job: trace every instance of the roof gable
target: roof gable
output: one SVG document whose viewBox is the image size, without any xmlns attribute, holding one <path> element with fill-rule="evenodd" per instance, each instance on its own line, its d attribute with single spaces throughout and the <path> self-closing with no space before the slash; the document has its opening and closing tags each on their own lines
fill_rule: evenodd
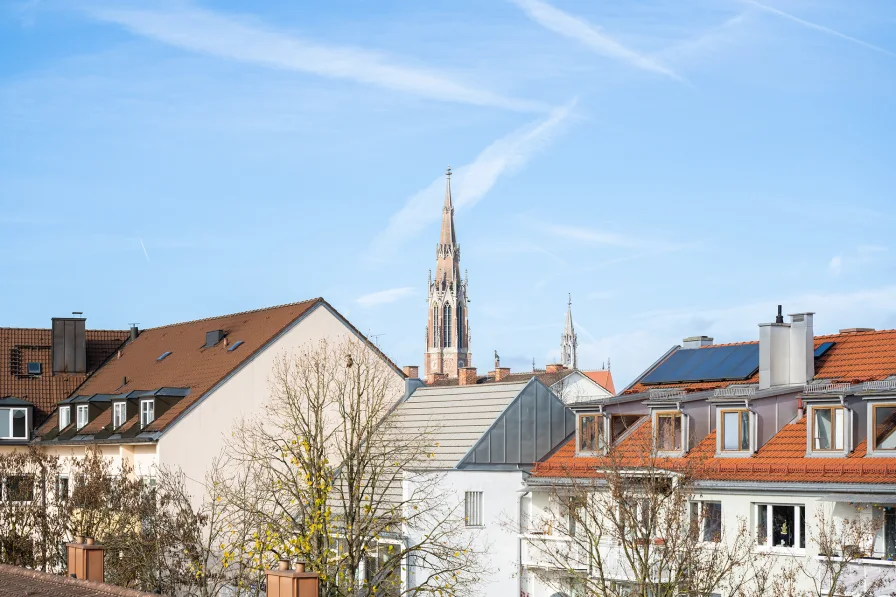
<svg viewBox="0 0 896 597">
<path fill-rule="evenodd" d="M 537 379 L 531 379 L 458 464 L 456 468 L 466 468 L 478 465 L 531 465 L 543 458 L 568 439 L 575 430 L 575 416 L 554 393 Z"/>
</svg>

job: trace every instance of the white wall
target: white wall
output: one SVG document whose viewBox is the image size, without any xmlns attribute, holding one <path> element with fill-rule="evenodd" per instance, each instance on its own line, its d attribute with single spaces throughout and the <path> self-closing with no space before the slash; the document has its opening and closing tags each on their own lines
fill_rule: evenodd
<svg viewBox="0 0 896 597">
<path fill-rule="evenodd" d="M 861 511 L 846 503 L 835 503 L 820 500 L 820 494 L 765 491 L 749 493 L 740 493 L 704 491 L 693 498 L 700 501 L 716 501 L 722 503 L 723 531 L 730 540 L 740 520 L 746 521 L 748 529 L 755 535 L 757 524 L 755 504 L 802 505 L 806 506 L 806 521 L 807 535 L 805 549 L 762 546 L 756 548 L 757 553 L 772 554 L 770 565 L 777 569 L 789 564 L 802 563 L 810 572 L 818 563 L 818 550 L 812 539 L 817 521 L 817 513 L 822 512 L 828 517 L 853 519 L 857 516 L 871 516 L 873 509 L 867 508 Z M 544 571 L 537 575 L 534 570 L 523 570 L 524 597 L 551 597 L 561 588 L 545 580 Z M 857 578 L 865 577 L 872 579 L 885 572 L 896 575 L 896 562 L 873 561 L 867 560 L 855 566 L 860 569 Z M 546 514 L 549 507 L 549 492 L 532 492 L 531 497 L 531 516 L 535 519 Z M 801 575 L 798 589 L 810 591 L 815 589 L 810 577 Z M 896 581 L 876 593 L 880 595 L 896 594 Z M 604 557 L 612 561 L 612 546 L 600 546 Z M 882 549 L 882 531 L 880 531 L 875 549 Z M 560 590 L 568 594 L 569 590 Z"/>
<path fill-rule="evenodd" d="M 264 413 L 264 406 L 270 396 L 269 378 L 277 358 L 325 338 L 331 343 L 335 343 L 354 333 L 324 306 L 320 305 L 315 308 L 271 345 L 248 362 L 221 386 L 206 397 L 166 430 L 158 441 L 158 461 L 161 466 L 180 468 L 191 482 L 189 489 L 198 503 L 202 490 L 201 483 L 214 459 L 220 454 L 235 424 L 240 418 L 258 414 L 275 417 L 277 413 Z M 397 370 L 394 374 L 395 401 L 404 393 L 404 380 Z"/>
<path fill-rule="evenodd" d="M 479 588 L 481 595 L 516 597 L 519 593 L 519 538 L 516 531 L 518 527 L 520 490 L 523 486 L 524 473 L 520 471 L 469 471 L 454 470 L 446 472 L 432 474 L 440 477 L 441 494 L 445 496 L 446 504 L 459 506 L 458 515 L 463 518 L 465 491 L 483 491 L 483 527 L 468 529 L 478 549 L 486 552 L 484 565 L 492 572 L 482 578 Z M 412 569 L 410 582 L 414 583 L 415 573 Z M 425 573 L 418 569 L 417 575 Z"/>
<path fill-rule="evenodd" d="M 552 385 L 551 390 L 567 404 L 604 398 L 612 396 L 610 392 L 598 384 L 581 373 L 576 371 Z"/>
</svg>

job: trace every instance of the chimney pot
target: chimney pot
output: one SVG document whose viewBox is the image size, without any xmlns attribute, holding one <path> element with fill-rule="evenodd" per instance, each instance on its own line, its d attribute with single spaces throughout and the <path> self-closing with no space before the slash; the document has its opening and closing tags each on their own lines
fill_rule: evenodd
<svg viewBox="0 0 896 597">
<path fill-rule="evenodd" d="M 689 349 L 698 348 L 704 346 L 708 346 L 713 344 L 714 338 L 703 335 L 704 336 L 695 336 L 684 338 L 682 342 L 682 349 Z"/>
<path fill-rule="evenodd" d="M 408 378 L 419 378 L 419 366 L 406 366 L 402 368 L 404 373 Z"/>
<path fill-rule="evenodd" d="M 82 542 L 67 543 L 67 572 L 69 576 L 76 578 L 100 583 L 104 582 L 104 546 L 94 544 L 94 538 L 88 537 L 86 544 Z M 74 538 L 83 541 L 84 537 L 78 536 Z"/>
<path fill-rule="evenodd" d="M 139 331 L 136 323 L 130 325 L 130 341 L 135 341 L 139 334 Z"/>
<path fill-rule="evenodd" d="M 510 375 L 511 371 L 510 367 L 496 367 L 494 371 L 494 378 L 495 382 L 499 382 L 506 378 L 506 377 Z"/>
</svg>

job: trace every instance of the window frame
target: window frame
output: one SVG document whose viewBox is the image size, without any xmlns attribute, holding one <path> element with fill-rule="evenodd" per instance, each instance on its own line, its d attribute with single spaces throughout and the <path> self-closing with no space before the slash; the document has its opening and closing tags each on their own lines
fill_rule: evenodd
<svg viewBox="0 0 896 597">
<path fill-rule="evenodd" d="M 871 449 L 868 454 L 874 456 L 893 457 L 896 453 L 896 447 L 892 448 L 880 448 L 878 445 L 877 431 L 876 427 L 877 413 L 877 408 L 896 408 L 896 403 L 891 402 L 875 402 L 870 404 L 871 408 L 871 412 L 868 418 L 868 430 L 867 435 Z M 891 433 L 896 436 L 896 429 Z"/>
<path fill-rule="evenodd" d="M 684 447 L 687 443 L 687 431 L 684 413 L 679 410 L 664 410 L 654 412 L 653 418 L 655 423 L 653 435 L 654 445 L 657 452 L 668 453 L 684 453 Z M 680 422 L 680 444 L 678 447 L 666 448 L 660 446 L 660 420 L 666 417 L 673 418 L 678 418 Z M 674 440 L 674 421 L 673 423 L 673 442 Z"/>
<path fill-rule="evenodd" d="M 793 552 L 803 552 L 806 548 L 807 531 L 806 527 L 807 509 L 805 504 L 797 503 L 757 502 L 753 504 L 755 536 L 758 548 L 765 550 Z M 793 510 L 793 545 L 776 545 L 772 544 L 774 537 L 774 508 L 788 508 Z M 765 534 L 764 538 L 759 537 L 760 508 L 766 507 Z"/>
<path fill-rule="evenodd" d="M 601 454 L 605 452 L 607 446 L 605 424 L 606 418 L 603 412 L 589 412 L 585 413 L 576 413 L 576 455 L 588 455 Z M 581 444 L 582 430 L 582 420 L 587 417 L 595 417 L 595 426 L 596 432 L 594 449 L 583 449 Z"/>
<path fill-rule="evenodd" d="M 465 515 L 464 520 L 466 528 L 484 528 L 483 520 L 484 504 L 484 492 L 480 490 L 466 490 L 464 496 Z"/>
<path fill-rule="evenodd" d="M 112 427 L 115 430 L 119 429 L 127 420 L 127 401 L 120 401 L 118 402 L 113 402 L 112 407 L 113 410 Z M 120 420 L 118 415 L 121 414 Z"/>
<path fill-rule="evenodd" d="M 850 411 L 843 404 L 826 404 L 809 405 L 808 420 L 808 453 L 814 455 L 841 455 L 848 452 L 849 446 L 847 430 L 850 426 Z M 832 435 L 830 448 L 817 448 L 819 438 L 817 435 L 816 412 L 826 410 L 831 411 L 831 425 Z M 838 437 L 837 422 L 837 414 L 839 410 L 841 426 Z M 837 447 L 838 438 L 841 445 Z"/>
<path fill-rule="evenodd" d="M 144 399 L 140 401 L 140 425 L 141 429 L 143 429 L 150 425 L 155 419 L 155 408 L 154 399 Z M 150 404 L 150 411 L 151 417 L 149 420 L 145 420 L 145 417 L 147 409 L 145 407 Z"/>
<path fill-rule="evenodd" d="M 59 430 L 61 431 L 68 427 L 72 424 L 71 410 L 71 406 L 65 405 L 67 406 L 59 406 L 59 413 L 58 417 L 59 421 Z M 66 414 L 66 423 L 63 427 L 62 422 L 62 414 L 64 411 Z"/>
<path fill-rule="evenodd" d="M 743 407 L 739 408 L 720 408 L 719 411 L 717 427 L 719 437 L 718 452 L 726 454 L 736 454 L 741 455 L 745 453 L 751 453 L 753 450 L 753 434 L 754 420 L 752 411 L 748 408 Z M 737 444 L 738 448 L 733 449 L 725 447 L 726 434 L 725 415 L 734 413 L 742 415 L 746 414 L 747 419 L 747 447 L 743 448 L 743 432 L 742 419 L 738 417 L 738 439 Z"/>
<path fill-rule="evenodd" d="M 8 428 L 9 430 L 7 435 L 0 436 L 0 439 L 5 440 L 22 440 L 26 441 L 30 438 L 29 427 L 29 419 L 28 408 L 19 406 L 20 407 L 3 407 L 0 411 L 0 416 L 8 416 Z M 19 412 L 20 411 L 24 413 L 24 421 L 25 423 L 24 436 L 16 436 L 14 432 L 14 413 Z"/>
<path fill-rule="evenodd" d="M 78 404 L 76 410 L 76 429 L 79 430 L 85 428 L 89 423 L 89 404 Z M 81 412 L 85 413 L 83 425 L 81 422 Z"/>
</svg>

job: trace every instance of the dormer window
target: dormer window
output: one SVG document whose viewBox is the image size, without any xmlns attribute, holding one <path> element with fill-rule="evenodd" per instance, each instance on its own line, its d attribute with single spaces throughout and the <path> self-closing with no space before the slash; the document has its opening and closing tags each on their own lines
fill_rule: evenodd
<svg viewBox="0 0 896 597">
<path fill-rule="evenodd" d="M 594 413 L 590 414 L 578 414 L 577 439 L 577 452 L 581 454 L 597 453 L 603 450 L 605 446 L 604 431 L 604 418 L 602 414 Z"/>
<path fill-rule="evenodd" d="M 141 400 L 141 428 L 147 427 L 154 419 L 154 400 Z"/>
<path fill-rule="evenodd" d="M 79 430 L 86 426 L 88 422 L 89 414 L 89 406 L 85 404 L 83 405 L 78 405 L 76 413 L 77 417 L 76 428 Z"/>
<path fill-rule="evenodd" d="M 875 451 L 896 451 L 896 405 L 892 404 L 876 404 L 872 406 L 873 436 L 874 441 L 873 446 Z"/>
<path fill-rule="evenodd" d="M 682 413 L 678 412 L 660 412 L 656 414 L 655 440 L 656 450 L 663 452 L 680 452 L 683 448 L 683 440 L 684 434 Z"/>
<path fill-rule="evenodd" d="M 126 419 L 126 412 L 127 402 L 117 402 L 113 404 L 113 428 L 118 429 L 125 423 Z"/>
<path fill-rule="evenodd" d="M 743 409 L 734 409 L 732 410 L 723 410 L 719 413 L 721 418 L 720 425 L 720 430 L 721 434 L 720 447 L 721 451 L 730 452 L 749 451 L 751 446 L 750 415 L 749 410 Z"/>
<path fill-rule="evenodd" d="M 71 421 L 71 412 L 69 406 L 63 406 L 59 408 L 59 427 L 60 431 L 64 429 L 70 425 Z"/>
<path fill-rule="evenodd" d="M 0 410 L 0 439 L 9 439 L 28 440 L 27 417 L 27 408 L 5 408 Z"/>
<path fill-rule="evenodd" d="M 812 451 L 843 451 L 845 444 L 845 409 L 840 406 L 812 406 L 811 415 Z"/>
</svg>

